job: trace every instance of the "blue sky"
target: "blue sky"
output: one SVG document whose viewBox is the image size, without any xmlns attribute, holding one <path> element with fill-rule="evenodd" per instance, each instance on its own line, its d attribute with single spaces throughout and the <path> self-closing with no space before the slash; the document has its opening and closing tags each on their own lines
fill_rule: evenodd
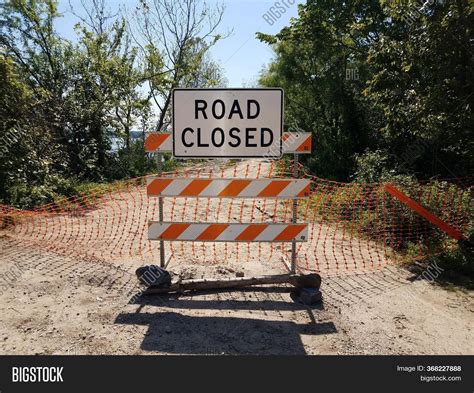
<svg viewBox="0 0 474 393">
<path fill-rule="evenodd" d="M 221 27 L 222 32 L 233 30 L 232 35 L 226 39 L 219 42 L 213 47 L 211 53 L 213 58 L 220 63 L 229 82 L 229 87 L 241 87 L 254 83 L 262 67 L 270 62 L 273 56 L 272 51 L 268 45 L 262 43 L 255 38 L 255 32 L 259 31 L 265 33 L 274 34 L 289 23 L 291 17 L 297 16 L 297 4 L 304 1 L 298 0 L 291 4 L 295 0 L 285 0 L 286 7 L 281 0 L 269 1 L 258 0 L 254 1 L 246 0 L 228 0 L 223 2 L 226 6 L 224 17 Z M 71 12 L 68 0 L 60 0 L 59 7 L 64 16 L 58 21 L 57 28 L 61 34 L 71 39 L 74 37 L 73 27 L 77 20 Z M 281 4 L 285 11 L 275 22 L 271 26 L 263 17 L 277 1 Z M 112 10 L 116 9 L 122 4 L 131 10 L 137 5 L 137 0 L 125 0 L 121 1 L 109 0 L 106 2 Z M 77 9 L 81 7 L 80 0 L 71 0 L 72 6 Z M 216 0 L 210 0 L 208 4 L 214 4 Z"/>
</svg>

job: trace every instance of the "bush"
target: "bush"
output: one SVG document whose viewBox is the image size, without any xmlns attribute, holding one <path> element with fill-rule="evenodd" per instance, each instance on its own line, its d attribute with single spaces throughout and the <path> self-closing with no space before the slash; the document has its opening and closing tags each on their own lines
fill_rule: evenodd
<svg viewBox="0 0 474 393">
<path fill-rule="evenodd" d="M 136 141 L 130 144 L 130 150 L 121 149 L 108 155 L 105 171 L 101 176 L 95 176 L 91 178 L 79 178 L 57 173 L 53 174 L 47 173 L 37 179 L 35 184 L 25 178 L 14 179 L 11 183 L 6 182 L 2 191 L 2 198 L 0 202 L 20 208 L 27 209 L 58 201 L 65 198 L 74 196 L 100 192 L 101 189 L 110 189 L 110 182 L 144 176 L 151 173 L 156 173 L 156 161 L 153 155 L 145 153 L 142 141 Z M 163 164 L 163 171 L 172 171 L 179 165 L 177 160 L 172 160 L 168 155 Z"/>
<path fill-rule="evenodd" d="M 441 273 L 437 280 L 441 285 L 453 285 L 465 287 L 470 290 L 474 290 L 474 231 L 471 231 L 467 241 L 462 241 L 458 243 L 452 243 L 450 247 L 438 254 L 429 256 L 423 259 L 420 263 L 411 265 L 410 270 L 420 273 L 429 266 L 435 264 L 440 268 Z"/>
<path fill-rule="evenodd" d="M 79 183 L 74 179 L 66 179 L 56 175 L 47 177 L 45 183 L 42 185 L 36 185 L 30 186 L 26 184 L 19 184 L 13 185 L 8 188 L 8 203 L 19 208 L 31 208 L 53 202 L 60 197 L 77 195 L 77 188 Z"/>
<path fill-rule="evenodd" d="M 415 254 L 424 255 L 445 249 L 452 242 L 451 238 L 413 210 L 402 203 L 385 191 L 384 184 L 367 184 L 355 183 L 344 185 L 325 183 L 318 184 L 310 202 L 313 207 L 312 211 L 328 222 L 346 221 L 351 223 L 350 227 L 357 235 L 380 241 L 384 241 L 386 245 L 399 252 L 409 255 Z M 471 188 L 463 188 L 451 183 L 443 181 L 433 181 L 428 184 L 421 184 L 411 177 L 399 175 L 384 178 L 438 217 L 460 228 L 472 228 L 474 215 L 471 193 Z"/>
<path fill-rule="evenodd" d="M 392 169 L 393 165 L 391 162 L 390 155 L 386 152 L 379 150 L 374 151 L 369 151 L 355 156 L 356 166 L 356 170 L 353 177 L 357 182 L 366 183 L 374 183 L 379 181 L 383 178 L 393 176 L 396 172 Z"/>
</svg>

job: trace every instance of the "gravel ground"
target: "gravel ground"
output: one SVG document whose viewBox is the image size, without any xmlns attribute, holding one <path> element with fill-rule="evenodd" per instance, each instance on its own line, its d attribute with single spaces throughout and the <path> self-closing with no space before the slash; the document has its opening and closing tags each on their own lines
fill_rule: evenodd
<svg viewBox="0 0 474 393">
<path fill-rule="evenodd" d="M 114 265 L 66 257 L 41 249 L 35 249 L 7 236 L 1 236 L 0 272 L 2 279 L 0 302 L 0 353 L 5 354 L 337 354 L 474 354 L 474 310 L 472 293 L 447 290 L 423 280 L 412 281 L 408 272 L 401 267 L 390 266 L 370 272 L 322 278 L 323 304 L 311 307 L 293 302 L 286 287 L 206 293 L 140 297 L 132 303 L 133 294 L 137 293 L 137 281 L 133 274 Z M 169 266 L 169 270 L 183 277 L 228 277 L 243 271 L 246 275 L 258 274 L 269 266 L 253 264 L 198 265 Z"/>
</svg>

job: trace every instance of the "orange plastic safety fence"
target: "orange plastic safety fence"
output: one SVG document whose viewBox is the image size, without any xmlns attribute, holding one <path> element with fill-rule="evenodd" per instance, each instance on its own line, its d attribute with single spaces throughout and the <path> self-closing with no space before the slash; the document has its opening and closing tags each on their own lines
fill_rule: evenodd
<svg viewBox="0 0 474 393">
<path fill-rule="evenodd" d="M 324 272 L 328 274 L 379 268 L 404 257 L 415 258 L 438 252 L 453 244 L 454 240 L 384 190 L 384 184 L 340 183 L 321 179 L 305 174 L 301 166 L 302 177 L 312 178 L 310 198 L 298 202 L 298 222 L 309 223 L 309 241 L 297 244 L 297 260 L 299 269 Z M 159 261 L 159 242 L 147 240 L 148 220 L 158 220 L 158 198 L 146 196 L 146 176 L 105 186 L 88 194 L 64 199 L 30 210 L 19 210 L 10 206 L 0 205 L 1 234 L 13 238 L 28 246 L 37 247 L 64 255 L 96 261 L 106 261 L 134 267 Z M 292 215 L 292 201 L 277 199 L 164 198 L 164 221 L 251 223 L 277 223 L 290 222 Z M 459 181 L 406 182 L 395 186 L 431 213 L 466 236 L 473 230 L 472 178 Z M 165 242 L 166 255 L 178 263 L 221 264 L 227 261 L 242 263 L 250 261 L 289 261 L 291 247 L 286 243 L 243 243 Z M 291 177 L 288 162 L 244 161 L 231 166 L 203 164 L 201 167 L 163 174 L 170 177 L 223 178 L 272 178 Z"/>
</svg>

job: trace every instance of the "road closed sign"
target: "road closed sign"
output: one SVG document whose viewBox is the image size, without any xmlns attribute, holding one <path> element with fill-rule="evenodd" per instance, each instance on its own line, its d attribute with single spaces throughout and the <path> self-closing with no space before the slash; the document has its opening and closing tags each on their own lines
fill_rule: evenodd
<svg viewBox="0 0 474 393">
<path fill-rule="evenodd" d="M 173 155 L 178 158 L 245 158 L 254 157 L 279 158 L 282 153 L 283 111 L 283 89 L 173 89 Z"/>
</svg>

